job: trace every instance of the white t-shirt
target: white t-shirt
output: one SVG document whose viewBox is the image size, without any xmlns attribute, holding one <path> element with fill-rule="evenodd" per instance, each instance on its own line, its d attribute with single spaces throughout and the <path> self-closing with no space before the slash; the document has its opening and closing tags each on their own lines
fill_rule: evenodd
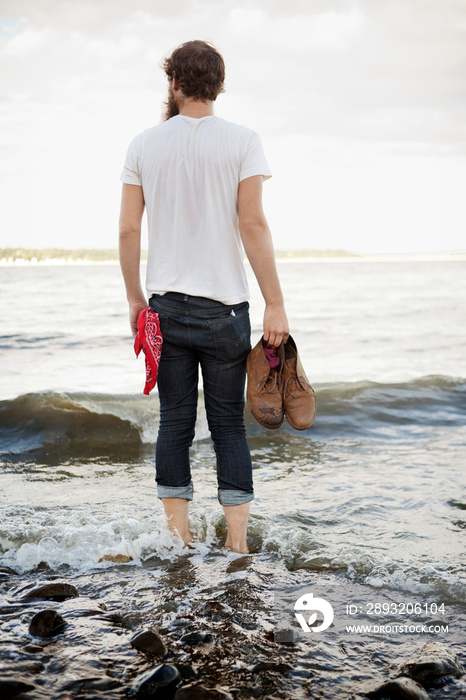
<svg viewBox="0 0 466 700">
<path fill-rule="evenodd" d="M 124 183 L 142 186 L 147 213 L 149 238 L 146 286 L 148 295 L 165 293 L 171 291 L 213 299 L 229 305 L 248 300 L 249 293 L 243 261 L 243 252 L 238 225 L 237 200 L 240 180 L 261 174 L 265 180 L 271 176 L 259 137 L 254 131 L 214 116 L 195 118 L 178 115 L 136 136 L 129 146 L 121 178 Z"/>
</svg>

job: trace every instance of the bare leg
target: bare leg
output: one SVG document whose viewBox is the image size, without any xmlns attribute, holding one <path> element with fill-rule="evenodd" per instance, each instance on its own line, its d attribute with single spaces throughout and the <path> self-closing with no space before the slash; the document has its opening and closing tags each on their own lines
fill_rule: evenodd
<svg viewBox="0 0 466 700">
<path fill-rule="evenodd" d="M 250 506 L 249 502 L 234 506 L 223 506 L 227 523 L 227 536 L 225 546 L 231 548 L 233 551 L 241 553 L 248 553 L 247 538 L 247 529 Z"/>
<path fill-rule="evenodd" d="M 189 522 L 188 518 L 189 506 L 189 500 L 182 498 L 161 498 L 167 518 L 170 531 L 182 539 L 185 545 L 187 545 L 194 539 L 189 529 Z"/>
</svg>

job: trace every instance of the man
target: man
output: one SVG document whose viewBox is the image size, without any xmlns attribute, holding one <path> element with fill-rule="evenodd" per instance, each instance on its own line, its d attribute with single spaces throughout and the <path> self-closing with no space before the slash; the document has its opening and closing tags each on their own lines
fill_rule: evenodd
<svg viewBox="0 0 466 700">
<path fill-rule="evenodd" d="M 160 421 L 156 450 L 156 476 L 158 497 L 162 500 L 170 529 L 187 544 L 192 540 L 188 520 L 188 510 L 193 491 L 189 458 L 197 412 L 198 368 L 202 372 L 206 413 L 217 457 L 218 496 L 226 517 L 228 532 L 225 546 L 237 552 L 248 552 L 246 536 L 250 502 L 253 498 L 252 467 L 244 423 L 244 392 L 246 359 L 250 349 L 249 296 L 243 261 L 243 245 L 265 300 L 263 331 L 265 343 L 277 348 L 290 334 L 276 268 L 272 240 L 262 208 L 262 181 L 271 176 L 258 135 L 250 130 L 216 117 L 212 106 L 223 89 L 225 70 L 222 56 L 209 42 L 189 41 L 174 51 L 163 63 L 170 84 L 164 122 L 138 135 L 129 147 L 121 179 L 123 183 L 120 223 L 120 262 L 126 287 L 132 333 L 136 335 L 138 314 L 148 305 L 139 280 L 141 219 L 146 206 L 149 235 L 146 287 L 151 308 L 159 314 L 163 343 L 158 378 Z"/>
</svg>

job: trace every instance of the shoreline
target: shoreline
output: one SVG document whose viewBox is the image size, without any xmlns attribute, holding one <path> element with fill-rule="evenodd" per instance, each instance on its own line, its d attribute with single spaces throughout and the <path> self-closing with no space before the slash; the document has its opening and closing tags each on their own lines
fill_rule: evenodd
<svg viewBox="0 0 466 700">
<path fill-rule="evenodd" d="M 432 607 L 431 599 L 418 594 L 409 597 L 422 611 L 399 622 L 413 632 L 402 634 L 383 634 L 381 625 L 393 626 L 393 616 L 385 614 L 375 618 L 379 631 L 347 629 L 346 600 L 364 602 L 371 591 L 364 585 L 343 581 L 336 571 L 287 571 L 283 561 L 266 554 L 233 555 L 214 545 L 209 556 L 200 542 L 195 553 L 172 550 L 163 562 L 153 553 L 136 568 L 124 557 L 110 555 L 101 565 L 85 570 L 59 571 L 49 567 L 21 573 L 9 567 L 2 567 L 6 601 L 1 615 L 8 644 L 17 656 L 2 654 L 4 682 L 23 682 L 23 692 L 49 699 L 81 695 L 82 690 L 111 697 L 146 696 L 141 690 L 149 675 L 156 687 L 161 667 L 173 673 L 171 698 L 220 698 L 244 700 L 253 697 L 263 700 L 272 697 L 338 697 L 342 699 L 385 696 L 384 690 L 398 691 L 397 698 L 407 686 L 413 699 L 422 700 L 437 683 L 449 697 L 459 697 L 465 690 L 461 625 L 464 619 L 460 606 L 450 605 L 440 624 L 422 613 L 424 606 Z M 292 603 L 299 592 L 312 590 L 330 597 L 335 610 L 335 623 L 318 638 L 303 632 L 294 620 Z M 438 632 L 421 633 L 418 618 L 437 628 Z M 378 600 L 391 604 L 393 591 L 378 591 Z M 278 570 L 281 584 L 277 589 L 270 569 Z M 99 640 L 106 636 L 105 655 L 101 653 Z M 429 675 L 421 674 L 429 663 Z"/>
<path fill-rule="evenodd" d="M 275 258 L 277 263 L 356 263 L 389 262 L 395 263 L 406 262 L 466 262 L 466 250 L 440 253 L 410 253 L 376 254 L 339 256 L 283 256 L 279 255 Z M 95 260 L 64 258 L 52 258 L 41 260 L 34 259 L 30 260 L 24 258 L 8 259 L 2 258 L 0 262 L 0 267 L 27 267 L 92 266 L 111 266 L 118 265 L 119 261 L 115 259 L 107 260 Z M 246 259 L 245 264 L 249 264 Z"/>
</svg>

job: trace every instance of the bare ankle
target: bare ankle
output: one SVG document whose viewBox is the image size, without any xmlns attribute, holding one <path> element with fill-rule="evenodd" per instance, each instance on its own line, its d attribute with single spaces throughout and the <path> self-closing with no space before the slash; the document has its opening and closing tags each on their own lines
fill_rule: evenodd
<svg viewBox="0 0 466 700">
<path fill-rule="evenodd" d="M 169 522 L 169 528 L 171 532 L 177 539 L 182 540 L 184 546 L 188 546 L 194 539 L 192 534 L 189 530 L 185 530 L 180 532 L 176 527 L 171 527 Z"/>
<path fill-rule="evenodd" d="M 175 498 L 162 498 L 163 505 L 166 513 L 168 526 L 173 535 L 182 540 L 185 546 L 192 542 L 193 536 L 189 528 L 189 522 L 188 518 L 189 508 L 189 502 L 187 499 Z"/>
<path fill-rule="evenodd" d="M 240 553 L 249 553 L 247 542 L 247 529 L 250 505 L 248 501 L 247 503 L 234 506 L 224 506 L 224 510 L 227 523 L 227 536 L 225 546 L 235 552 Z"/>
<path fill-rule="evenodd" d="M 236 548 L 229 546 L 225 545 L 225 549 L 234 553 L 243 554 L 250 554 L 250 552 L 247 546 L 243 548 Z"/>
</svg>

